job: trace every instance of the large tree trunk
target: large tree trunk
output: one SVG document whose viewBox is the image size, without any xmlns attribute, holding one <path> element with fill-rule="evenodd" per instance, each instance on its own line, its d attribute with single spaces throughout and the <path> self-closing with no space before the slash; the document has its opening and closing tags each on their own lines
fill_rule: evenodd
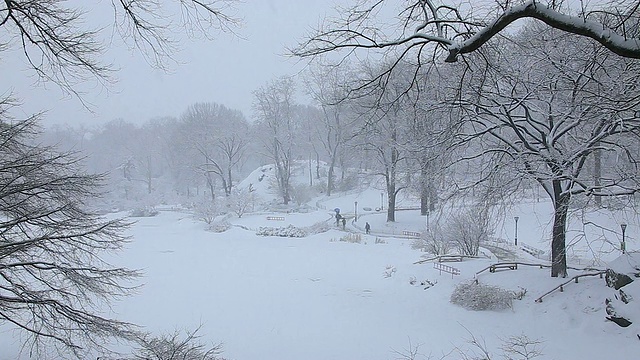
<svg viewBox="0 0 640 360">
<path fill-rule="evenodd" d="M 570 198 L 570 194 L 562 191 L 561 180 L 553 180 L 554 202 L 554 220 L 552 234 L 552 239 L 551 248 L 552 254 L 551 277 L 567 277 L 566 246 L 566 224 Z"/>
<path fill-rule="evenodd" d="M 396 198 L 395 185 L 388 187 L 388 196 L 387 217 L 387 222 L 395 222 L 396 199 Z"/>
</svg>

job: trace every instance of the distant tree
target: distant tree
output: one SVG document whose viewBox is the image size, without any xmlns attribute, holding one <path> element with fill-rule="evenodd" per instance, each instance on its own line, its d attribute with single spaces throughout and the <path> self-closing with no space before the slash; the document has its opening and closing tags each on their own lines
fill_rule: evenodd
<svg viewBox="0 0 640 360">
<path fill-rule="evenodd" d="M 182 146 L 192 157 L 191 162 L 193 167 L 205 177 L 212 199 L 215 197 L 215 187 L 216 179 L 220 180 L 226 196 L 230 196 L 233 185 L 233 172 L 244 158 L 244 153 L 247 143 L 248 123 L 241 112 L 227 108 L 223 105 L 212 103 L 197 103 L 190 106 L 181 117 L 179 128 L 180 134 L 178 139 Z"/>
<path fill-rule="evenodd" d="M 134 180 L 141 178 L 137 172 L 137 163 L 135 159 L 135 150 L 138 146 L 136 142 L 136 135 L 139 131 L 138 127 L 133 124 L 122 119 L 116 119 L 100 126 L 94 130 L 93 135 L 86 145 L 86 153 L 92 158 L 87 163 L 87 168 L 91 171 L 97 173 L 103 173 L 109 175 L 106 184 L 116 198 L 123 198 L 127 200 L 132 200 L 136 198 L 138 194 L 137 187 L 139 183 Z"/>
<path fill-rule="evenodd" d="M 355 112 L 350 108 L 351 103 L 343 101 L 348 97 L 346 84 L 349 80 L 350 69 L 343 67 L 325 67 L 319 66 L 309 70 L 306 80 L 306 89 L 320 108 L 323 116 L 313 124 L 314 134 L 319 140 L 328 158 L 328 172 L 326 190 L 326 195 L 330 196 L 335 188 L 335 168 L 341 156 L 345 150 L 345 146 L 354 132 L 355 123 L 354 118 Z"/>
<path fill-rule="evenodd" d="M 410 86 L 407 82 L 411 78 L 399 72 L 385 83 L 376 82 L 359 89 L 354 93 L 356 102 L 362 110 L 360 128 L 356 131 L 353 139 L 350 143 L 351 147 L 361 149 L 370 153 L 373 160 L 373 174 L 380 176 L 383 180 L 387 196 L 387 204 L 386 209 L 388 222 L 395 222 L 396 203 L 397 195 L 409 185 L 407 174 L 407 161 L 413 146 L 409 141 L 412 121 L 414 114 L 414 99 L 410 98 L 406 91 Z M 363 67 L 362 79 L 368 78 L 387 64 L 374 64 Z"/>
<path fill-rule="evenodd" d="M 151 194 L 158 191 L 154 187 L 159 185 L 155 183 L 165 174 L 168 163 L 167 155 L 170 149 L 171 123 L 162 118 L 156 118 L 148 121 L 143 124 L 137 129 L 136 136 L 136 140 L 133 147 L 133 156 L 136 161 L 136 166 L 138 170 L 138 180 L 145 184 L 147 194 Z"/>
<path fill-rule="evenodd" d="M 36 357 L 66 357 L 71 354 L 82 358 L 87 350 L 105 348 L 106 339 L 114 337 L 133 341 L 136 330 L 131 324 L 100 316 L 102 302 L 127 295 L 132 289 L 124 284 L 138 276 L 137 272 L 109 265 L 102 260 L 101 253 L 120 249 L 126 243 L 122 231 L 129 225 L 121 220 L 105 220 L 87 209 L 87 203 L 99 195 L 100 176 L 84 174 L 80 161 L 70 153 L 58 153 L 55 148 L 33 145 L 33 137 L 38 133 L 36 117 L 21 121 L 10 120 L 5 113 L 9 104 L 6 99 L 0 107 L 0 190 L 0 323 L 8 323 L 23 331 L 25 348 Z"/>
<path fill-rule="evenodd" d="M 296 120 L 294 116 L 294 94 L 295 86 L 293 80 L 284 76 L 268 83 L 254 91 L 254 107 L 256 114 L 259 128 L 264 130 L 261 137 L 266 152 L 275 166 L 275 175 L 279 193 L 285 205 L 292 201 L 290 180 L 292 173 L 292 167 L 294 159 L 294 136 L 296 132 Z"/>
</svg>

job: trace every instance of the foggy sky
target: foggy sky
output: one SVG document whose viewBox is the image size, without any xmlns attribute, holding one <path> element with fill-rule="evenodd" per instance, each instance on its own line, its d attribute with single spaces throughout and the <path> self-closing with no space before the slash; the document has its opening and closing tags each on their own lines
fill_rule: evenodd
<svg viewBox="0 0 640 360">
<path fill-rule="evenodd" d="M 12 92 L 23 102 L 20 112 L 26 115 L 45 110 L 44 125 L 85 123 L 91 126 L 107 122 L 118 118 L 138 124 L 158 116 L 179 116 L 191 104 L 197 102 L 216 102 L 242 111 L 248 119 L 252 118 L 252 91 L 270 80 L 283 75 L 294 75 L 302 69 L 304 64 L 296 59 L 287 58 L 285 47 L 297 44 L 325 15 L 333 13 L 333 1 L 311 0 L 247 0 L 237 5 L 237 14 L 244 22 L 234 35 L 229 33 L 214 34 L 214 40 L 181 38 L 182 49 L 175 57 L 179 64 L 173 64 L 169 73 L 151 67 L 143 56 L 120 44 L 112 44 L 104 61 L 115 65 L 119 70 L 115 75 L 117 82 L 106 86 L 96 83 L 82 84 L 83 98 L 89 105 L 91 111 L 87 110 L 77 98 L 64 93 L 54 84 L 35 84 L 35 79 L 18 51 L 6 51 L 1 54 L 0 61 L 4 64 L 0 74 L 3 79 L 0 93 Z M 105 11 L 98 14 L 104 19 L 88 19 L 107 24 L 113 20 L 113 12 Z"/>
</svg>

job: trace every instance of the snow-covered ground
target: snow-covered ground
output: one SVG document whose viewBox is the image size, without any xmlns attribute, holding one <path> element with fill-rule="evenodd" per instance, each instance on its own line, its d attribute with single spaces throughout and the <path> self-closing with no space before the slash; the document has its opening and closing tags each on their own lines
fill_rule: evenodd
<svg viewBox="0 0 640 360">
<path fill-rule="evenodd" d="M 469 311 L 449 302 L 451 294 L 457 283 L 469 281 L 496 259 L 476 259 L 446 264 L 460 269 L 460 275 L 440 273 L 431 262 L 416 264 L 425 254 L 411 248 L 412 240 L 398 236 L 405 230 L 420 231 L 426 226 L 426 219 L 415 210 L 398 211 L 396 224 L 386 224 L 384 212 L 375 210 L 381 203 L 380 190 L 365 190 L 313 200 L 320 209 L 304 214 L 270 214 L 283 216 L 285 220 L 271 220 L 263 213 L 228 219 L 235 226 L 223 233 L 208 232 L 204 223 L 196 221 L 188 213 L 165 210 L 155 217 L 141 219 L 131 228 L 132 241 L 124 252 L 111 259 L 113 263 L 144 270 L 143 286 L 137 293 L 115 304 L 110 315 L 142 325 L 153 333 L 172 332 L 177 329 L 194 329 L 202 324 L 203 341 L 224 344 L 224 358 L 239 360 L 260 359 L 364 359 L 373 360 L 406 359 L 417 349 L 416 359 L 457 359 L 477 349 L 468 342 L 474 337 L 484 343 L 495 359 L 503 358 L 501 347 L 510 337 L 523 335 L 539 342 L 540 359 L 635 359 L 640 351 L 637 323 L 624 329 L 605 319 L 605 298 L 615 294 L 599 277 L 583 278 L 549 295 L 539 304 L 533 300 L 568 279 L 550 278 L 548 269 L 521 267 L 514 271 L 484 272 L 476 276 L 480 283 L 498 285 L 508 290 L 527 291 L 522 300 L 514 300 L 513 308 L 500 311 Z M 512 214 L 519 216 L 519 240 L 548 251 L 550 208 L 546 202 L 526 202 L 510 208 L 508 214 L 496 219 L 497 237 L 511 243 L 515 231 Z M 254 231 L 261 226 L 309 226 L 325 220 L 332 230 L 303 238 L 258 237 Z M 0 332 L 0 359 L 14 359 L 19 349 L 14 332 Z M 636 250 L 637 219 L 628 217 L 627 248 Z M 335 207 L 350 218 L 346 231 L 336 227 L 333 217 Z M 599 215 L 606 228 L 615 231 L 622 213 L 611 217 Z M 594 263 L 590 251 L 580 251 L 574 266 Z M 361 243 L 340 241 L 349 231 L 362 234 Z M 618 257 L 621 252 L 606 248 L 598 263 Z M 639 301 L 628 304 L 636 319 L 640 320 Z M 372 235 L 362 235 L 365 221 L 372 225 Z M 514 248 L 518 255 L 528 262 L 539 261 Z M 618 234 L 600 229 L 615 244 Z M 358 222 L 351 221 L 358 201 Z M 436 284 L 426 289 L 420 283 L 426 281 Z M 589 235 L 590 239 L 599 239 L 596 231 Z M 578 222 L 572 222 L 572 228 L 579 229 Z M 581 272 L 572 270 L 570 277 Z"/>
<path fill-rule="evenodd" d="M 450 303 L 449 298 L 456 284 L 474 278 L 475 273 L 496 260 L 470 260 L 449 264 L 460 269 L 461 275 L 455 276 L 435 270 L 432 263 L 414 264 L 423 255 L 410 247 L 411 240 L 389 237 L 381 238 L 385 243 L 375 243 L 376 235 L 364 236 L 361 244 L 339 241 L 346 233 L 335 229 L 305 238 L 258 237 L 251 231 L 235 228 L 220 234 L 206 232 L 203 225 L 180 213 L 162 212 L 159 217 L 143 219 L 133 228 L 134 240 L 122 259 L 122 264 L 143 269 L 145 285 L 141 292 L 115 307 L 120 317 L 144 325 L 157 332 L 172 331 L 177 327 L 192 329 L 203 323 L 207 341 L 224 343 L 225 357 L 234 359 L 397 359 L 417 346 L 422 358 L 461 358 L 456 349 L 474 349 L 468 342 L 474 336 L 483 340 L 497 359 L 502 342 L 512 336 L 525 335 L 531 339 L 541 341 L 539 347 L 544 359 L 631 359 L 640 349 L 636 325 L 623 329 L 605 319 L 604 298 L 612 296 L 613 290 L 604 286 L 604 280 L 597 277 L 580 279 L 580 283 L 567 285 L 564 292 L 553 293 L 541 303 L 533 302 L 536 298 L 567 279 L 550 279 L 549 270 L 532 267 L 494 273 L 485 272 L 477 276 L 479 281 L 517 291 L 523 288 L 528 290 L 523 300 L 515 300 L 513 309 L 502 311 L 469 311 Z M 296 223 L 297 216 L 285 215 L 285 221 L 272 221 L 262 215 L 243 218 L 241 222 L 261 226 Z M 385 215 L 367 215 L 375 227 Z M 426 290 L 419 283 L 426 280 L 438 283 Z M 328 213 L 320 212 L 307 215 L 317 220 Z M 419 284 L 411 285 L 412 278 Z M 570 276 L 580 273 L 572 270 Z"/>
</svg>

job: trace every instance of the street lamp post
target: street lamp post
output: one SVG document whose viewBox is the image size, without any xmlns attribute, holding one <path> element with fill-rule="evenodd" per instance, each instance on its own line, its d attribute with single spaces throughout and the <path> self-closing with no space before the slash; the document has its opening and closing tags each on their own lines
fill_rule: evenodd
<svg viewBox="0 0 640 360">
<path fill-rule="evenodd" d="M 518 244 L 518 223 L 519 217 L 517 216 L 514 217 L 515 223 L 515 246 L 519 245 Z"/>
<path fill-rule="evenodd" d="M 625 236 L 627 225 L 628 224 L 623 223 L 619 226 L 621 226 L 622 234 L 621 250 L 624 255 L 626 251 Z"/>
<path fill-rule="evenodd" d="M 357 222 L 358 216 L 358 203 L 356 200 L 354 203 L 354 210 L 355 208 L 354 215 L 355 213 L 354 217 L 354 221 Z"/>
<path fill-rule="evenodd" d="M 429 217 L 430 213 L 428 209 L 427 208 L 426 215 L 426 230 L 429 231 Z"/>
</svg>

